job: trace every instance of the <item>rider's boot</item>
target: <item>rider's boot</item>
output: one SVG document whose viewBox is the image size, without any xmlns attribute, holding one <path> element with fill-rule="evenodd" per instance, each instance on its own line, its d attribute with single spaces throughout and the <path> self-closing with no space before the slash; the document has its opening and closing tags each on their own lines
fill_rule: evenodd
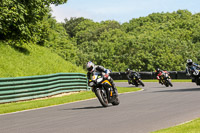
<svg viewBox="0 0 200 133">
<path fill-rule="evenodd" d="M 113 90 L 113 95 L 118 96 L 118 93 L 115 83 L 114 83 L 112 78 L 110 78 L 110 82 L 112 86 Z"/>
</svg>

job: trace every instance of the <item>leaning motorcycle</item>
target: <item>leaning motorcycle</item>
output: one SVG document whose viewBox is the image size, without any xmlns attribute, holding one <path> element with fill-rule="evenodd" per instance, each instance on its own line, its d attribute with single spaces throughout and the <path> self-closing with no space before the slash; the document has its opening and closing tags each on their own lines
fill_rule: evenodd
<svg viewBox="0 0 200 133">
<path fill-rule="evenodd" d="M 133 73 L 132 83 L 131 81 L 132 85 L 135 85 L 137 87 L 140 85 L 144 86 L 144 84 L 141 79 L 141 77 L 139 73 L 135 72 L 136 73 Z"/>
<path fill-rule="evenodd" d="M 200 85 L 200 70 L 198 70 L 194 67 L 192 67 L 191 69 L 190 67 L 191 79 L 192 77 L 192 82 L 195 82 L 197 84 L 195 85 Z"/>
<path fill-rule="evenodd" d="M 172 87 L 173 86 L 171 81 L 171 77 L 170 77 L 168 72 L 164 73 L 161 75 L 161 82 L 167 87 L 171 86 Z"/>
<path fill-rule="evenodd" d="M 111 84 L 108 79 L 104 77 L 104 75 L 98 72 L 95 72 L 93 76 L 92 75 L 92 80 L 89 81 L 89 85 L 92 89 L 92 90 L 95 94 L 97 97 L 99 101 L 102 105 L 104 107 L 108 107 L 109 103 L 111 103 L 113 105 L 119 105 L 120 102 L 118 96 L 117 91 L 114 95 L 113 91 L 114 92 Z"/>
</svg>

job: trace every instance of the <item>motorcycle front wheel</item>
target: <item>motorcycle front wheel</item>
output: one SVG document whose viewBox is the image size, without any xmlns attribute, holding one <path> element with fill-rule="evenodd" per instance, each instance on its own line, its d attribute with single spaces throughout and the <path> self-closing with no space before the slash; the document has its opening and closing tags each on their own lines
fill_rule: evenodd
<svg viewBox="0 0 200 133">
<path fill-rule="evenodd" d="M 114 102 L 112 102 L 112 105 L 119 105 L 120 102 L 118 97 L 117 96 Z"/>
<path fill-rule="evenodd" d="M 139 79 L 139 83 L 144 87 L 144 83 L 140 80 Z"/>
<path fill-rule="evenodd" d="M 97 89 L 95 94 L 96 94 L 97 97 L 99 101 L 102 105 L 104 107 L 108 107 L 108 100 L 106 94 L 106 92 L 104 92 L 99 89 Z"/>
<path fill-rule="evenodd" d="M 166 87 L 169 87 L 169 81 L 167 80 L 166 79 L 164 83 Z"/>
<path fill-rule="evenodd" d="M 173 86 L 170 80 L 168 80 L 169 85 L 172 87 L 173 87 Z"/>
</svg>

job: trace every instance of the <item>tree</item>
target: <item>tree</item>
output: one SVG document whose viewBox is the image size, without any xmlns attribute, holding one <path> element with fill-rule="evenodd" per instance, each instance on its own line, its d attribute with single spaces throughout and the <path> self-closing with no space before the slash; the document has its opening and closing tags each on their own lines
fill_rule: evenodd
<svg viewBox="0 0 200 133">
<path fill-rule="evenodd" d="M 73 17 L 68 20 L 66 17 L 65 22 L 63 25 L 66 30 L 66 31 L 70 36 L 71 37 L 75 37 L 76 33 L 75 29 L 77 25 L 78 26 L 82 21 L 86 20 L 88 20 L 82 17 L 78 18 Z"/>
<path fill-rule="evenodd" d="M 44 22 L 47 27 L 48 31 L 46 32 L 48 33 L 46 37 L 46 42 L 45 40 L 44 46 L 49 48 L 56 53 L 62 57 L 66 60 L 70 61 L 71 63 L 76 64 L 77 56 L 76 51 L 77 53 L 77 49 L 74 43 L 74 42 L 71 41 L 69 35 L 67 34 L 65 29 L 61 23 L 57 23 L 55 19 L 50 16 L 49 17 L 45 18 L 45 22 Z"/>
<path fill-rule="evenodd" d="M 40 24 L 44 17 L 50 10 L 50 4 L 53 4 L 58 5 L 67 2 L 67 0 L 1 0 L 0 3 L 0 40 L 7 40 L 11 39 L 15 41 L 25 41 L 23 42 L 30 41 L 36 41 L 37 38 L 40 38 L 45 30 L 45 26 Z"/>
</svg>

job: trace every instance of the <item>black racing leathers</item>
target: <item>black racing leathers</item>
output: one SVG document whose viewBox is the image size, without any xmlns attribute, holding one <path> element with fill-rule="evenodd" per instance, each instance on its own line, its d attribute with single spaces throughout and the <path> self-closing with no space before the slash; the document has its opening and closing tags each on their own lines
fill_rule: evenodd
<svg viewBox="0 0 200 133">
<path fill-rule="evenodd" d="M 87 78 L 89 81 L 94 74 L 94 72 L 98 72 L 108 74 L 108 70 L 107 72 L 108 69 L 104 68 L 104 67 L 99 65 L 95 65 L 94 70 L 92 72 L 88 72 L 87 74 Z M 114 91 L 115 94 L 117 91 L 117 89 L 115 83 L 114 83 L 112 78 L 109 76 L 108 79 L 111 84 Z"/>
<path fill-rule="evenodd" d="M 126 75 L 128 79 L 128 83 L 131 84 L 132 82 L 132 78 L 133 80 L 134 74 L 135 72 L 131 70 L 127 72 L 126 71 Z"/>
<path fill-rule="evenodd" d="M 200 65 L 197 64 L 193 62 L 192 65 L 190 65 L 186 64 L 186 75 L 191 76 L 192 74 L 191 75 L 191 70 L 193 67 L 199 70 L 200 69 Z"/>
</svg>

